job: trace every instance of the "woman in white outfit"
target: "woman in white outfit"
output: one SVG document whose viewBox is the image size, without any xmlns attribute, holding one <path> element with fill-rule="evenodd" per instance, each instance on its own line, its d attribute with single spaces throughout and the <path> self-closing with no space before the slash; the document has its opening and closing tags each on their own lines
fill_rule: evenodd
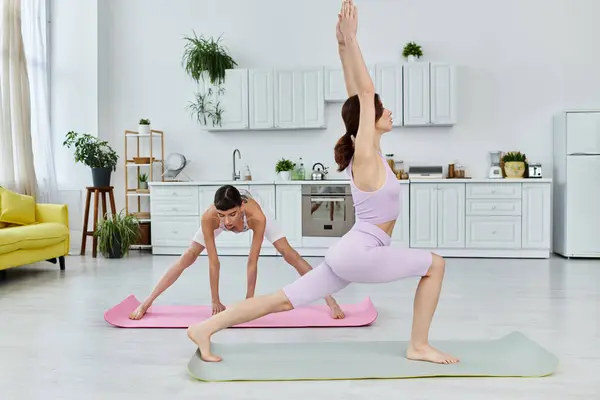
<svg viewBox="0 0 600 400">
<path fill-rule="evenodd" d="M 246 298 L 254 297 L 256 283 L 258 258 L 264 237 L 271 242 L 287 263 L 293 266 L 301 276 L 313 268 L 293 249 L 272 217 L 264 212 L 258 202 L 245 190 L 243 194 L 235 187 L 228 184 L 219 188 L 215 193 L 214 202 L 204 213 L 201 220 L 201 227 L 194 236 L 190 246 L 177 262 L 173 264 L 159 281 L 152 292 L 138 308 L 130 314 L 130 319 L 141 319 L 157 297 L 161 294 L 177 280 L 185 269 L 194 263 L 199 255 L 206 249 L 209 262 L 209 273 L 213 315 L 225 310 L 225 306 L 221 303 L 219 295 L 219 282 L 220 264 L 216 249 L 215 238 L 224 232 L 240 233 L 253 230 L 253 238 L 247 264 L 247 289 Z M 331 311 L 331 316 L 337 320 L 345 317 L 337 302 L 329 295 L 325 300 Z"/>
</svg>

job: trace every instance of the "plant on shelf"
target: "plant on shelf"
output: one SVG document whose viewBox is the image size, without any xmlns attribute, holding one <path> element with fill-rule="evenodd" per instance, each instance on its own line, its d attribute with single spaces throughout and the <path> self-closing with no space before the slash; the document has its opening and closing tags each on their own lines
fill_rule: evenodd
<svg viewBox="0 0 600 400">
<path fill-rule="evenodd" d="M 146 173 L 143 173 L 139 175 L 140 190 L 141 189 L 147 190 L 148 188 L 148 177 Z"/>
<path fill-rule="evenodd" d="M 284 180 L 290 180 L 291 178 L 291 171 L 294 170 L 294 169 L 296 165 L 292 161 L 288 159 L 283 158 L 277 162 L 275 168 L 276 172 L 279 174 L 283 181 Z"/>
<path fill-rule="evenodd" d="M 112 171 L 116 171 L 116 167 L 118 160 L 118 155 L 109 145 L 107 141 L 103 141 L 89 134 L 81 134 L 71 131 L 66 134 L 66 138 L 62 145 L 68 148 L 75 147 L 74 160 L 83 164 L 91 168 L 94 187 L 106 187 L 110 186 L 111 175 Z"/>
<path fill-rule="evenodd" d="M 205 80 L 207 76 L 210 85 L 206 84 L 208 90 L 204 94 L 196 93 L 195 97 L 195 101 L 190 103 L 187 107 L 196 118 L 197 122 L 207 125 L 207 117 L 212 119 L 213 126 L 221 126 L 222 116 L 223 111 L 220 107 L 218 101 L 214 106 L 210 98 L 215 94 L 211 86 L 216 88 L 217 94 L 222 95 L 225 89 L 221 86 L 225 81 L 226 75 L 226 70 L 235 68 L 237 64 L 233 58 L 229 55 L 227 49 L 221 45 L 221 37 L 219 36 L 216 40 L 212 38 L 205 38 L 201 35 L 199 37 L 194 33 L 192 37 L 187 36 L 183 38 L 186 42 L 182 62 L 186 72 L 197 84 Z"/>
<path fill-rule="evenodd" d="M 515 152 L 509 152 L 503 155 L 502 159 L 504 166 L 504 171 L 507 178 L 523 178 L 525 170 L 527 161 L 526 155 L 518 151 Z"/>
<path fill-rule="evenodd" d="M 408 61 L 415 61 L 417 57 L 418 58 L 422 57 L 423 55 L 421 46 L 412 41 L 407 43 L 406 44 L 402 54 L 404 58 L 408 59 Z"/>
<path fill-rule="evenodd" d="M 150 134 L 150 120 L 148 119 L 143 118 L 139 120 L 138 126 L 138 130 L 140 134 Z"/>
<path fill-rule="evenodd" d="M 127 255 L 130 246 L 133 245 L 140 235 L 139 220 L 134 215 L 126 215 L 122 212 L 114 215 L 101 218 L 98 223 L 97 228 L 94 234 L 98 239 L 98 248 L 105 258 L 121 258 Z"/>
</svg>

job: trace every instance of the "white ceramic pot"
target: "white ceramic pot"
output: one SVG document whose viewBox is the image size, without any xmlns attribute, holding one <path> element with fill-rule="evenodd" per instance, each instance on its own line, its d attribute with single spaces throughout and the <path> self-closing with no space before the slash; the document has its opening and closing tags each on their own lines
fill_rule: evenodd
<svg viewBox="0 0 600 400">
<path fill-rule="evenodd" d="M 150 125 L 144 125 L 140 124 L 138 128 L 138 129 L 139 134 L 146 134 L 146 135 L 150 134 Z"/>
<path fill-rule="evenodd" d="M 291 180 L 291 172 L 289 171 L 281 171 L 279 174 L 282 180 L 287 181 Z"/>
<path fill-rule="evenodd" d="M 413 55 L 409 55 L 407 58 L 409 62 L 415 62 L 417 59 L 417 57 Z"/>
</svg>

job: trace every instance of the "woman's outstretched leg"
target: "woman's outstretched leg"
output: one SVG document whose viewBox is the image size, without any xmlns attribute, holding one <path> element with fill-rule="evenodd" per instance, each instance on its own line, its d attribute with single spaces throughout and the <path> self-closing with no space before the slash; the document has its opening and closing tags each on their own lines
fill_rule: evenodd
<svg viewBox="0 0 600 400">
<path fill-rule="evenodd" d="M 201 357 L 204 361 L 213 362 L 221 361 L 220 357 L 211 353 L 210 344 L 210 338 L 214 333 L 232 326 L 257 319 L 268 314 L 291 310 L 299 306 L 308 304 L 340 290 L 347 286 L 349 282 L 335 275 L 327 264 L 324 262 L 282 289 L 274 293 L 247 299 L 233 306 L 201 323 L 190 326 L 187 331 L 189 337 L 200 349 Z"/>
<path fill-rule="evenodd" d="M 407 358 L 414 360 L 427 361 L 436 363 L 451 364 L 460 361 L 455 357 L 444 353 L 436 349 L 429 344 L 429 333 L 431 322 L 437 306 L 442 286 L 445 270 L 445 262 L 443 258 L 433 253 L 432 258 L 432 263 L 426 275 L 421 278 L 415 295 L 413 321 L 410 344 L 407 350 Z"/>
</svg>

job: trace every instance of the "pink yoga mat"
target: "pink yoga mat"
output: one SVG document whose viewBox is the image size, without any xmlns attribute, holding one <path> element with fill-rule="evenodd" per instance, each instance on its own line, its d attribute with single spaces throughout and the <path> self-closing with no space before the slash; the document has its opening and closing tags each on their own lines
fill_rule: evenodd
<svg viewBox="0 0 600 400">
<path fill-rule="evenodd" d="M 357 304 L 340 305 L 345 314 L 345 319 L 333 319 L 330 315 L 329 308 L 325 305 L 313 305 L 302 307 L 289 311 L 267 315 L 256 320 L 234 326 L 238 328 L 260 328 L 291 327 L 295 328 L 308 327 L 346 327 L 365 326 L 370 324 L 376 320 L 378 313 L 369 297 Z M 130 313 L 136 309 L 140 303 L 134 295 L 130 295 L 120 303 L 105 312 L 104 317 L 107 322 L 115 326 L 123 328 L 186 328 L 193 324 L 208 319 L 212 314 L 211 306 L 188 306 L 166 305 L 154 305 L 148 309 L 144 317 L 138 321 L 129 319 Z"/>
</svg>

